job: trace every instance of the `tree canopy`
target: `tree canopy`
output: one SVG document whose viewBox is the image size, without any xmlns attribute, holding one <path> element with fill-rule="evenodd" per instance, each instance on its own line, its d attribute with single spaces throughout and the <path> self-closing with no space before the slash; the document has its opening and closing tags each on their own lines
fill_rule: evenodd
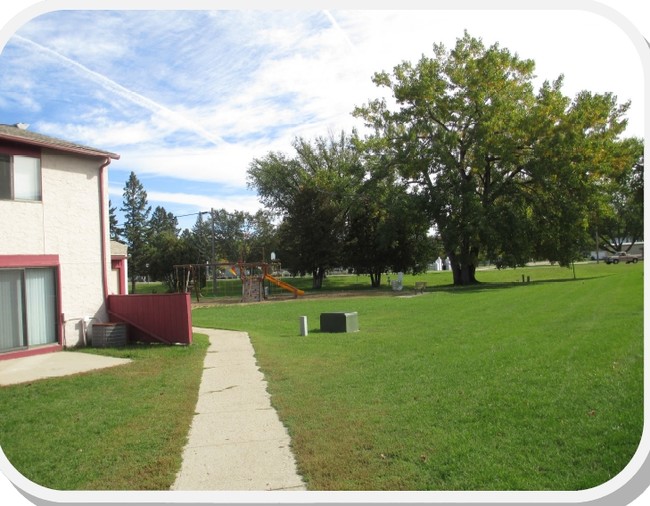
<svg viewBox="0 0 650 506">
<path fill-rule="evenodd" d="M 426 265 L 427 235 L 428 223 L 406 185 L 397 181 L 394 172 L 378 170 L 371 176 L 370 165 L 383 166 L 383 160 L 371 153 L 361 152 L 356 134 L 348 135 L 341 133 L 339 137 L 319 138 L 312 142 L 299 138 L 294 141 L 295 156 L 291 158 L 282 153 L 270 153 L 264 158 L 255 160 L 249 167 L 249 186 L 256 188 L 263 203 L 282 217 L 278 230 L 278 247 L 283 265 L 297 274 L 312 274 L 314 288 L 320 288 L 326 270 L 336 267 L 352 268 L 359 274 L 370 274 L 372 286 L 379 286 L 382 274 L 388 270 L 422 270 Z"/>
<path fill-rule="evenodd" d="M 424 272 L 431 257 L 431 245 L 428 237 L 429 225 L 423 201 L 410 191 L 407 185 L 395 179 L 393 174 L 376 169 L 374 177 L 369 177 L 357 182 L 354 198 L 349 209 L 345 250 L 346 263 L 359 274 L 369 274 L 372 287 L 380 287 L 382 274 L 386 272 Z M 375 163 L 381 163 L 381 160 L 371 160 Z"/>
<path fill-rule="evenodd" d="M 588 232 L 587 216 L 596 178 L 602 174 L 617 170 L 632 161 L 618 147 L 626 123 L 624 115 L 630 104 L 617 105 L 615 96 L 582 92 L 573 101 L 562 93 L 562 76 L 552 82 L 546 81 L 538 91 L 533 90 L 534 61 L 523 59 L 496 44 L 486 48 L 481 41 L 465 33 L 450 51 L 442 45 L 434 45 L 432 57 L 423 56 L 417 63 L 403 62 L 389 72 L 376 73 L 373 79 L 376 85 L 392 90 L 392 103 L 384 99 L 373 100 L 354 111 L 375 132 L 366 139 L 366 147 L 388 159 L 399 173 L 413 184 L 414 192 L 426 198 L 429 218 L 440 236 L 451 262 L 455 284 L 476 283 L 475 270 L 482 255 L 512 266 L 520 265 L 533 258 L 544 258 L 566 265 L 576 258 L 586 243 Z"/>
<path fill-rule="evenodd" d="M 359 171 L 359 157 L 350 137 L 342 133 L 339 137 L 318 138 L 313 142 L 300 138 L 294 139 L 293 146 L 296 155 L 290 159 L 286 154 L 273 152 L 262 158 L 253 160 L 248 169 L 248 185 L 256 189 L 263 204 L 283 218 L 278 230 L 280 258 L 294 273 L 303 275 L 308 273 L 312 275 L 314 288 L 320 288 L 327 269 L 341 265 L 345 231 L 345 222 L 350 201 L 349 195 L 351 176 Z"/>
</svg>

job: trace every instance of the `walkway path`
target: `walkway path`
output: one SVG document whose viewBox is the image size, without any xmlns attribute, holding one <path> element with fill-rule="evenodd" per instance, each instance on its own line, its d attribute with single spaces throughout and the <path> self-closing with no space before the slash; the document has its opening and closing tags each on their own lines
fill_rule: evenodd
<svg viewBox="0 0 650 506">
<path fill-rule="evenodd" d="M 47 378 L 66 376 L 130 363 L 131 359 L 123 359 L 80 352 L 68 351 L 59 351 L 44 354 L 4 360 L 0 360 L 0 386 L 31 382 Z"/>
<path fill-rule="evenodd" d="M 205 361 L 199 396 L 188 438 L 188 442 L 183 452 L 183 464 L 171 490 L 305 490 L 305 485 L 296 470 L 295 461 L 290 449 L 290 437 L 271 405 L 264 377 L 257 367 L 253 348 L 246 333 L 240 332 L 195 328 L 194 331 L 209 335 L 210 342 Z"/>
</svg>

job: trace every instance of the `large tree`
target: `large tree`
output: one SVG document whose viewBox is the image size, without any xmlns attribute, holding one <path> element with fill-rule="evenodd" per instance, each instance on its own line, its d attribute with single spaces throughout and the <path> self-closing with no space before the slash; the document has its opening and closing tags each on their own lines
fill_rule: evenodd
<svg viewBox="0 0 650 506">
<path fill-rule="evenodd" d="M 269 209 L 281 216 L 283 220 L 278 230 L 280 241 L 279 249 L 280 259 L 285 266 L 295 273 L 312 275 L 314 288 L 320 288 L 327 269 L 341 265 L 345 233 L 347 211 L 350 201 L 350 174 L 359 169 L 360 165 L 358 152 L 353 145 L 352 138 L 342 133 L 339 137 L 317 138 L 313 143 L 299 137 L 293 144 L 295 154 L 292 158 L 282 153 L 270 153 L 263 158 L 253 160 L 248 171 L 249 186 L 256 189 L 261 200 Z"/>
<path fill-rule="evenodd" d="M 150 226 L 149 219 L 151 208 L 148 203 L 147 193 L 135 173 L 131 172 L 124 188 L 123 197 L 123 204 L 121 209 L 124 213 L 125 219 L 123 234 L 127 244 L 129 253 L 129 272 L 132 284 L 131 293 L 135 293 L 136 282 L 139 277 L 147 276 L 147 266 L 150 254 Z"/>
<path fill-rule="evenodd" d="M 475 270 L 481 256 L 498 257 L 507 265 L 519 265 L 533 258 L 545 258 L 567 264 L 577 257 L 587 239 L 587 220 L 592 181 L 596 174 L 615 165 L 613 145 L 625 127 L 623 116 L 630 104 L 618 106 L 614 96 L 580 93 L 573 102 L 562 94 L 562 77 L 551 83 L 546 81 L 537 94 L 533 89 L 534 61 L 522 59 L 496 44 L 486 48 L 482 42 L 466 33 L 449 52 L 443 45 L 434 45 L 432 57 L 424 56 L 414 65 L 407 61 L 395 67 L 392 74 L 381 72 L 372 77 L 375 84 L 392 90 L 394 100 L 378 99 L 354 110 L 376 133 L 368 139 L 368 148 L 391 160 L 402 176 L 410 180 L 428 201 L 428 212 L 451 261 L 455 284 L 476 283 Z"/>
</svg>

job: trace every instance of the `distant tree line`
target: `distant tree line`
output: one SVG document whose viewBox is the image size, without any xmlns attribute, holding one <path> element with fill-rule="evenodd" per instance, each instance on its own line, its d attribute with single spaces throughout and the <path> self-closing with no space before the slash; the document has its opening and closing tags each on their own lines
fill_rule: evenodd
<svg viewBox="0 0 650 506">
<path fill-rule="evenodd" d="M 147 192 L 133 171 L 124 187 L 123 202 L 124 224 L 120 225 L 116 215 L 117 208 L 110 205 L 111 239 L 126 243 L 129 249 L 129 272 L 133 294 L 137 280 L 145 278 L 165 282 L 171 290 L 178 283 L 173 265 L 237 262 L 269 262 L 272 251 L 284 269 L 295 275 L 313 275 L 315 288 L 320 288 L 326 271 L 343 266 L 357 273 L 370 274 L 372 286 L 379 286 L 382 273 L 389 271 L 424 271 L 433 254 L 435 241 L 428 234 L 428 222 L 406 195 L 405 189 L 367 181 L 355 189 L 357 195 L 333 174 L 322 174 L 323 180 L 330 179 L 332 187 L 320 187 L 308 178 L 292 193 L 289 185 L 283 185 L 291 214 L 279 215 L 277 208 L 250 213 L 241 211 L 228 212 L 224 209 L 198 213 L 194 227 L 181 230 L 176 217 L 159 205 L 152 211 L 147 198 Z M 317 147 L 301 141 L 304 149 L 338 149 L 337 141 L 319 139 Z M 346 183 L 360 185 L 359 181 L 349 178 Z M 344 192 L 337 196 L 332 195 L 334 191 Z M 340 142 L 348 142 L 343 136 Z"/>
<path fill-rule="evenodd" d="M 532 260 L 548 260 L 567 266 L 596 247 L 612 252 L 643 239 L 643 140 L 623 137 L 629 103 L 619 105 L 615 96 L 581 91 L 573 100 L 562 93 L 563 77 L 544 82 L 538 91 L 533 89 L 534 61 L 522 59 L 496 44 L 486 48 L 482 41 L 465 33 L 452 50 L 434 44 L 432 57 L 422 56 L 418 63 L 402 62 L 390 72 L 379 72 L 372 77 L 376 85 L 390 90 L 392 99 L 377 99 L 355 109 L 353 114 L 365 121 L 370 133 L 362 137 L 356 131 L 312 139 L 295 138 L 292 153 L 271 152 L 249 163 L 248 186 L 256 190 L 266 209 L 254 215 L 220 210 L 213 213 L 220 258 L 250 258 L 261 250 L 275 251 L 284 268 L 297 275 L 311 275 L 314 288 L 321 287 L 326 271 L 339 266 L 369 276 L 373 286 L 379 286 L 382 274 L 391 271 L 420 272 L 437 256 L 449 257 L 455 285 L 475 284 L 478 262 L 489 261 L 514 268 Z M 133 275 L 140 275 L 146 263 L 149 276 L 164 277 L 173 263 L 209 261 L 212 221 L 199 216 L 193 229 L 179 233 L 173 217 L 160 207 L 151 214 L 133 173 L 124 191 L 125 224 L 121 233 L 131 250 Z"/>
<path fill-rule="evenodd" d="M 262 261 L 275 247 L 275 227 L 271 221 L 269 213 L 261 210 L 254 214 L 240 211 L 229 212 L 224 209 L 199 212 L 193 228 L 181 230 L 176 216 L 160 205 L 153 210 L 148 202 L 147 192 L 133 171 L 132 171 L 125 185 L 121 210 L 124 214 L 124 224 L 119 224 L 117 217 L 117 208 L 109 205 L 111 239 L 125 243 L 129 252 L 129 272 L 131 283 L 131 293 L 135 293 L 136 281 L 142 279 L 165 282 L 171 291 L 177 286 L 176 272 L 172 266 L 177 265 L 246 261 Z"/>
</svg>

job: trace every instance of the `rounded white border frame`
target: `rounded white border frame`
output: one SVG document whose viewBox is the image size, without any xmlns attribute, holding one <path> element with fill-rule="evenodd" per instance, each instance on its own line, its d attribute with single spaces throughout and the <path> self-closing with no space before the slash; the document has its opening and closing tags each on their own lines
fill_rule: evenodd
<svg viewBox="0 0 650 506">
<path fill-rule="evenodd" d="M 398 504 L 409 503 L 458 504 L 627 504 L 638 498 L 650 486 L 650 442 L 647 437 L 650 383 L 647 373 L 650 363 L 645 346 L 644 354 L 644 428 L 638 449 L 628 465 L 614 478 L 594 488 L 580 491 L 499 491 L 495 492 L 461 491 L 383 492 L 215 492 L 158 491 L 154 492 L 126 491 L 58 491 L 43 487 L 26 478 L 15 469 L 0 449 L 0 470 L 17 490 L 30 502 L 41 505 L 58 504 L 191 504 L 208 503 L 245 504 L 282 503 L 290 504 L 313 503 Z M 622 30 L 629 38 L 639 53 L 645 76 L 645 92 L 644 139 L 650 122 L 650 45 L 633 23 L 618 11 L 604 4 L 589 0 L 529 0 L 525 3 L 517 0 L 453 0 L 453 6 L 449 5 L 451 0 L 424 1 L 414 0 L 401 0 L 398 7 L 387 0 L 323 0 L 304 2 L 297 0 L 106 0 L 43 0 L 27 5 L 21 4 L 3 5 L 2 9 L 10 16 L 9 22 L 0 27 L 0 52 L 19 27 L 39 15 L 58 10 L 123 10 L 144 9 L 151 10 L 174 9 L 182 10 L 249 9 L 294 9 L 312 10 L 321 8 L 360 9 L 372 10 L 387 9 L 443 9 L 448 10 L 583 11 L 602 16 Z"/>
</svg>

